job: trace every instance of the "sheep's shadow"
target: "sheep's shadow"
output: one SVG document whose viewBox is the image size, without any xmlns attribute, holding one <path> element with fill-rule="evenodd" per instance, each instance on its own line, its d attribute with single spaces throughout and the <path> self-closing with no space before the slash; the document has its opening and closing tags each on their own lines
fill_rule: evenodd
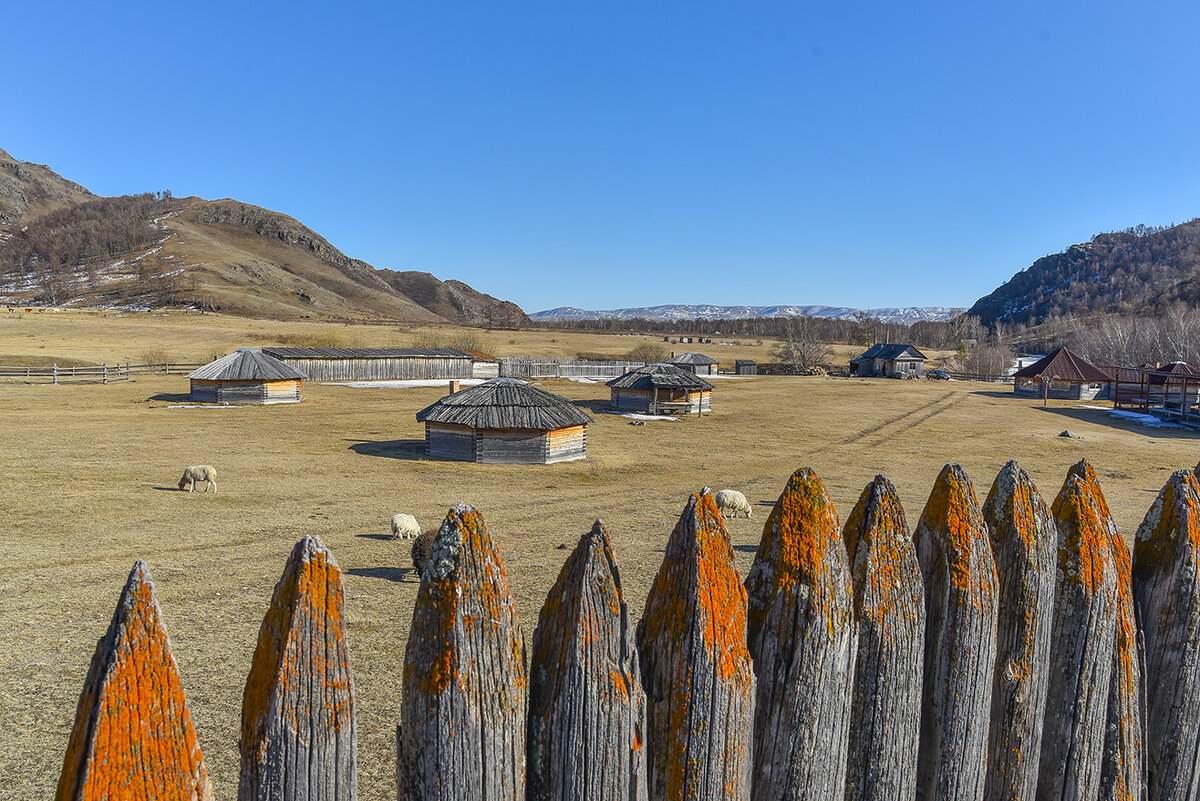
<svg viewBox="0 0 1200 801">
<path fill-rule="evenodd" d="M 178 488 L 178 486 L 155 486 L 150 488 L 157 491 L 164 491 L 179 492 L 183 491 Z"/>
<path fill-rule="evenodd" d="M 741 552 L 757 553 L 758 545 L 754 544 L 744 544 L 742 545 L 733 545 L 733 550 Z"/>
<path fill-rule="evenodd" d="M 349 449 L 357 454 L 377 457 L 416 461 L 429 459 L 425 453 L 425 439 L 404 439 L 388 441 L 353 440 L 348 439 L 342 441 L 351 442 Z"/>
<path fill-rule="evenodd" d="M 148 400 L 155 401 L 161 401 L 177 403 L 188 402 L 192 400 L 191 393 L 159 393 L 149 397 Z"/>
<path fill-rule="evenodd" d="M 398 539 L 389 534 L 364 533 L 355 535 L 357 538 L 361 538 L 385 541 Z"/>
<path fill-rule="evenodd" d="M 416 571 L 410 567 L 389 567 L 351 568 L 343 571 L 347 574 L 361 577 L 382 579 L 397 583 L 404 583 L 408 575 L 415 575 Z"/>
</svg>

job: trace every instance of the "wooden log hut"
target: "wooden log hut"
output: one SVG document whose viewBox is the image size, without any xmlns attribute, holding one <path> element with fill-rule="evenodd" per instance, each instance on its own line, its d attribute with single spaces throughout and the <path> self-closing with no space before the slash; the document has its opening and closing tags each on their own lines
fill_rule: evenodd
<svg viewBox="0 0 1200 801">
<path fill-rule="evenodd" d="M 651 588 L 636 634 L 648 706 L 648 776 L 651 801 L 749 801 L 751 796 L 752 734 L 754 723 L 755 677 L 746 643 L 747 596 L 738 574 L 730 539 L 711 492 L 706 488 L 690 498 L 666 546 L 663 562 Z"/>
<path fill-rule="evenodd" d="M 481 514 L 471 506 L 460 504 L 452 508 L 438 530 L 430 560 L 422 574 L 404 658 L 397 777 L 400 801 L 525 801 L 526 678 L 524 640 L 502 562 Z"/>
<path fill-rule="evenodd" d="M 527 743 L 528 754 L 527 801 L 647 801 L 645 730 L 646 718 L 645 699 L 629 617 L 607 529 L 597 520 L 589 533 L 584 535 L 566 562 L 541 611 L 532 646 Z"/>
<path fill-rule="evenodd" d="M 915 794 L 921 707 L 925 615 L 924 590 L 920 567 L 898 495 L 891 481 L 881 475 L 865 488 L 846 523 L 843 534 L 851 563 L 854 607 L 858 622 L 858 643 L 849 734 L 845 801 L 912 801 Z"/>
<path fill-rule="evenodd" d="M 149 571 L 140 559 L 133 566 L 106 634 L 99 640 L 82 691 L 57 790 L 56 801 L 91 801 L 95 799 L 120 798 L 129 801 L 213 801 L 205 760 L 200 749 Z"/>
<path fill-rule="evenodd" d="M 412 380 L 417 379 L 464 379 L 474 377 L 476 359 L 466 352 L 450 348 L 310 348 L 269 346 L 262 349 L 263 353 L 290 366 L 312 381 Z M 498 373 L 498 362 L 480 354 L 480 372 L 488 372 L 489 368 L 483 365 L 494 365 L 493 377 Z"/>
<path fill-rule="evenodd" d="M 696 375 L 716 375 L 719 370 L 719 362 L 707 355 L 696 352 L 687 352 L 673 356 L 666 362 L 675 365 Z"/>
<path fill-rule="evenodd" d="M 614 410 L 659 415 L 677 415 L 700 414 L 711 409 L 711 396 L 714 385 L 694 374 L 671 364 L 655 363 L 636 368 L 605 383 L 611 390 L 610 404 Z"/>
<path fill-rule="evenodd" d="M 843 801 L 844 796 L 856 639 L 848 561 L 839 519 L 823 483 L 814 472 L 804 467 L 793 474 L 769 516 L 746 585 L 748 604 L 748 644 L 757 678 L 754 735 L 754 801 L 805 799 L 812 801 Z"/>
<path fill-rule="evenodd" d="M 201 367 L 189 374 L 192 400 L 196 402 L 231 404 L 270 404 L 299 402 L 302 398 L 302 383 L 305 376 L 296 370 L 253 349 L 241 348 Z"/>
<path fill-rule="evenodd" d="M 484 463 L 545 464 L 586 458 L 587 425 L 592 422 L 591 416 L 565 398 L 515 379 L 499 378 L 446 396 L 417 413 L 416 419 L 426 425 L 426 454 L 431 457 Z"/>
<path fill-rule="evenodd" d="M 1158 495 L 1137 532 L 1134 545 L 1133 590 L 1145 639 L 1145 653 L 1147 796 L 1160 801 L 1190 801 L 1196 797 L 1196 789 L 1200 784 L 1200 484 L 1194 471 L 1184 470 L 1174 473 Z"/>
<path fill-rule="evenodd" d="M 1065 346 L 1061 346 L 1040 360 L 1014 373 L 1014 393 L 1019 396 L 1078 400 L 1091 400 L 1106 392 L 1113 377 L 1107 372 Z"/>
<path fill-rule="evenodd" d="M 357 796 L 357 747 L 354 694 L 344 622 L 344 596 L 340 569 L 330 553 L 316 537 L 306 536 L 292 550 L 261 627 L 243 696 L 239 801 L 353 801 Z"/>
</svg>

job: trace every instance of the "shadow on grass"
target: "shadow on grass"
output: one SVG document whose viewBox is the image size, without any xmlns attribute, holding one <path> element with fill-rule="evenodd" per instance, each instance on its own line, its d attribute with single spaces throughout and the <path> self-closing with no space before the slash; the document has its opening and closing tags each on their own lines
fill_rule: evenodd
<svg viewBox="0 0 1200 801">
<path fill-rule="evenodd" d="M 742 552 L 757 553 L 758 548 L 758 544 L 746 544 L 742 545 L 734 545 L 733 548 L 736 551 Z"/>
<path fill-rule="evenodd" d="M 350 568 L 344 572 L 350 575 L 371 578 L 376 578 L 398 583 L 406 582 L 406 577 L 412 575 L 419 581 L 414 568 L 382 567 L 371 567 L 369 568 Z"/>
<path fill-rule="evenodd" d="M 356 537 L 361 538 L 377 540 L 382 540 L 380 541 L 398 539 L 388 534 L 357 534 Z"/>
<path fill-rule="evenodd" d="M 149 397 L 148 400 L 155 401 L 160 401 L 178 403 L 191 402 L 192 399 L 190 393 L 159 393 Z"/>
<path fill-rule="evenodd" d="M 1134 434 L 1163 439 L 1178 439 L 1195 440 L 1200 432 L 1188 428 L 1176 427 L 1158 427 L 1145 425 L 1135 421 L 1122 419 L 1111 415 L 1108 409 L 1086 409 L 1074 408 L 1036 407 L 1037 411 L 1056 415 L 1064 418 L 1127 431 Z"/>
<path fill-rule="evenodd" d="M 183 491 L 178 488 L 178 486 L 156 486 L 151 489 L 158 491 L 166 491 L 179 492 Z"/>
<path fill-rule="evenodd" d="M 572 401 L 572 404 L 591 413 L 595 416 L 613 411 L 610 401 L 608 399 L 598 400 L 588 399 L 590 400 L 580 400 Z"/>
<path fill-rule="evenodd" d="M 425 453 L 425 439 L 401 439 L 390 441 L 344 440 L 353 443 L 348 448 L 357 454 L 377 457 L 416 461 L 429 459 Z"/>
</svg>

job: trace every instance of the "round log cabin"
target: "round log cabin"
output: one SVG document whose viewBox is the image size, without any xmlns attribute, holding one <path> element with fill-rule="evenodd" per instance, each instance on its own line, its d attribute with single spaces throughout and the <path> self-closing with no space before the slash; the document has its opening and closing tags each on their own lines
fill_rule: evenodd
<svg viewBox="0 0 1200 801">
<path fill-rule="evenodd" d="M 623 375 L 606 382 L 611 390 L 611 405 L 615 410 L 659 415 L 664 414 L 675 414 L 684 415 L 711 411 L 711 395 L 714 385 L 702 378 L 673 364 L 656 363 L 633 369 Z"/>
<path fill-rule="evenodd" d="M 426 454 L 432 457 L 483 463 L 544 464 L 586 458 L 586 428 L 593 418 L 566 399 L 516 379 L 499 378 L 450 394 L 417 413 L 416 419 L 426 425 Z"/>
<path fill-rule="evenodd" d="M 301 401 L 304 375 L 295 369 L 254 349 L 243 348 L 214 360 L 189 374 L 192 400 L 196 402 L 232 404 L 262 404 L 293 403 Z"/>
</svg>

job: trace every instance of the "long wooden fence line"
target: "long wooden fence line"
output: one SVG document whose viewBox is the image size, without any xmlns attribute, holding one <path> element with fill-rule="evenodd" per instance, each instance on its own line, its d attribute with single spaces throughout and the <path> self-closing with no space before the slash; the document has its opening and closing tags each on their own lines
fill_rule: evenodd
<svg viewBox="0 0 1200 801">
<path fill-rule="evenodd" d="M 897 493 L 890 480 L 880 474 L 864 490 L 846 522 L 844 533 L 852 569 L 855 615 L 858 621 L 858 642 L 848 748 L 846 801 L 912 801 L 915 795 L 921 706 L 925 613 L 924 588 L 917 556 Z"/>
<path fill-rule="evenodd" d="M 198 743 L 148 568 L 140 559 L 131 570 L 106 634 L 98 642 L 80 698 L 56 795 L 56 801 L 89 801 L 112 798 L 181 801 L 213 801 L 206 766 Z"/>
<path fill-rule="evenodd" d="M 1109 522 L 1093 472 L 1074 466 L 1051 507 L 1058 529 L 1058 558 L 1054 618 L 1049 670 L 1051 676 L 1045 716 L 1039 774 L 1039 799 L 1098 799 L 1116 631 L 1115 625 L 1117 574 L 1111 553 Z"/>
<path fill-rule="evenodd" d="M 856 642 L 848 560 L 838 517 L 823 483 L 810 469 L 802 468 L 791 477 L 764 525 L 764 533 L 746 583 L 748 602 L 748 643 L 757 679 L 754 734 L 754 801 L 806 799 L 813 801 L 843 801 Z"/>
<path fill-rule="evenodd" d="M 531 651 L 527 746 L 528 752 L 527 801 L 647 801 L 645 730 L 646 704 L 631 625 L 608 532 L 598 520 L 569 556 L 541 611 Z"/>
<path fill-rule="evenodd" d="M 1190 801 L 1200 780 L 1200 488 L 1195 471 L 1181 471 L 1174 473 L 1157 497 L 1135 535 L 1133 589 L 1145 639 L 1145 665 L 1147 792 L 1149 798 L 1164 801 Z"/>
<path fill-rule="evenodd" d="M 996 667 L 993 679 L 986 801 L 1035 801 L 1038 782 L 1038 766 L 1049 680 L 1048 664 L 1050 655 L 1054 605 L 1055 573 L 1058 543 L 1054 517 L 1033 482 L 1016 461 L 1009 461 L 1000 471 L 981 510 L 988 528 L 997 571 L 999 594 Z"/>
<path fill-rule="evenodd" d="M 501 357 L 499 371 L 500 377 L 527 378 L 566 378 L 570 377 L 591 378 L 613 378 L 622 375 L 630 369 L 643 366 L 645 362 L 622 360 L 584 360 L 569 358 L 549 358 L 511 356 Z"/>
<path fill-rule="evenodd" d="M 423 570 L 404 659 L 397 778 L 400 798 L 415 801 L 523 801 L 525 793 L 526 678 L 524 640 L 501 561 L 480 511 L 461 503 L 451 509 L 436 536 L 429 561 Z"/>
<path fill-rule="evenodd" d="M 108 383 L 127 380 L 134 375 L 158 374 L 163 375 L 187 373 L 203 365 L 196 363 L 162 363 L 135 365 L 126 363 L 79 366 L 61 366 L 54 364 L 47 366 L 0 366 L 0 379 L 16 379 L 26 383 L 46 383 L 57 384 L 80 383 Z"/>
<path fill-rule="evenodd" d="M 262 624 L 243 696 L 239 801 L 353 801 L 357 795 L 357 751 L 354 697 L 344 623 L 344 596 L 340 568 L 319 539 L 307 535 L 293 548 Z"/>
<path fill-rule="evenodd" d="M 986 783 L 990 704 L 996 651 L 997 600 L 997 576 L 987 530 L 971 481 L 960 465 L 950 464 L 941 470 L 920 519 L 915 539 L 924 582 L 926 611 L 922 716 L 918 759 L 917 801 L 976 801 L 983 797 Z"/>
<path fill-rule="evenodd" d="M 648 706 L 648 774 L 651 801 L 709 801 L 750 798 L 755 694 L 755 678 L 746 642 L 747 594 L 737 570 L 730 538 L 711 492 L 706 488 L 690 498 L 668 542 L 662 564 L 649 593 L 637 636 Z"/>
</svg>

